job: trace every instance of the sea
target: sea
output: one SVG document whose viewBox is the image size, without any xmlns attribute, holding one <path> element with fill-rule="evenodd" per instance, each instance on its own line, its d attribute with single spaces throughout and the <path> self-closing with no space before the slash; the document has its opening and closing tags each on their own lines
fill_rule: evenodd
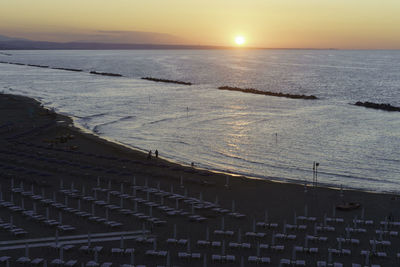
<svg viewBox="0 0 400 267">
<path fill-rule="evenodd" d="M 187 165 L 193 162 L 196 167 L 262 179 L 311 184 L 314 176 L 314 162 L 320 163 L 317 169 L 318 185 L 348 188 L 379 192 L 400 193 L 400 113 L 366 108 L 353 105 L 357 101 L 383 103 L 400 106 L 400 51 L 312 50 L 259 50 L 234 49 L 230 50 L 100 50 L 1 51 L 0 61 L 49 66 L 45 68 L 24 65 L 0 64 L 0 92 L 28 96 L 38 99 L 46 106 L 73 118 L 76 125 L 100 136 L 146 152 L 158 150 L 160 156 L 172 161 Z M 315 95 L 317 100 L 292 99 L 217 89 L 223 85 L 294 94 Z M 144 80 L 140 77 L 150 77 L 191 82 L 192 86 Z M 91 71 L 122 74 L 123 78 L 90 74 Z M 71 68 L 84 70 L 79 73 L 51 68 Z"/>
</svg>

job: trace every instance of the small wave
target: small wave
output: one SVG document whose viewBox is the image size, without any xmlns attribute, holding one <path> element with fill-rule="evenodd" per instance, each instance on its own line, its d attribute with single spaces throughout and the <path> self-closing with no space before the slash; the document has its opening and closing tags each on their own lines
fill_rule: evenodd
<svg viewBox="0 0 400 267">
<path fill-rule="evenodd" d="M 155 121 L 149 122 L 150 123 L 146 123 L 143 125 L 150 124 L 156 124 L 162 122 L 168 121 L 176 119 L 175 117 L 173 118 L 166 118 Z"/>
<path fill-rule="evenodd" d="M 106 126 L 110 125 L 123 121 L 130 120 L 136 118 L 136 116 L 124 116 L 126 117 L 118 118 L 118 119 L 103 123 L 99 124 L 96 125 L 93 129 L 94 132 L 99 133 L 100 133 L 100 128 Z"/>
<path fill-rule="evenodd" d="M 104 116 L 110 114 L 106 112 L 107 113 L 102 113 L 94 114 L 86 116 L 81 117 L 79 116 L 75 116 L 78 118 L 84 120 L 90 120 L 94 118 Z"/>
</svg>

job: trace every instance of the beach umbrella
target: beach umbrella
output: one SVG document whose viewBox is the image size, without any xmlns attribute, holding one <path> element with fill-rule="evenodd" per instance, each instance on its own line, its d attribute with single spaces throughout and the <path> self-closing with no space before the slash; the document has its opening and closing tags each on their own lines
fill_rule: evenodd
<svg viewBox="0 0 400 267">
<path fill-rule="evenodd" d="M 130 263 L 133 267 L 134 263 L 134 255 L 133 251 L 131 251 L 130 256 Z"/>
<path fill-rule="evenodd" d="M 124 247 L 124 236 L 122 233 L 120 241 L 120 248 L 123 249 Z"/>
<path fill-rule="evenodd" d="M 27 242 L 25 245 L 25 257 L 28 258 L 29 258 L 29 246 Z"/>
<path fill-rule="evenodd" d="M 173 238 L 176 239 L 177 235 L 177 226 L 178 225 L 174 224 L 173 234 Z"/>
<path fill-rule="evenodd" d="M 59 237 L 58 229 L 56 229 L 55 236 L 55 246 L 58 247 Z"/>
<path fill-rule="evenodd" d="M 228 188 L 229 188 L 230 184 L 229 186 L 229 176 L 226 176 L 226 180 L 225 187 Z"/>
<path fill-rule="evenodd" d="M 275 231 L 274 229 L 272 233 L 271 246 L 273 246 L 275 245 Z"/>
<path fill-rule="evenodd" d="M 191 253 L 190 241 L 189 237 L 188 239 L 187 242 L 188 240 L 187 245 L 187 253 Z"/>
<path fill-rule="evenodd" d="M 88 239 L 88 246 L 90 249 L 91 243 L 91 234 L 92 233 L 88 232 L 88 237 L 87 235 Z"/>
<path fill-rule="evenodd" d="M 60 259 L 62 263 L 63 261 L 63 248 L 61 245 L 60 250 Z"/>
</svg>

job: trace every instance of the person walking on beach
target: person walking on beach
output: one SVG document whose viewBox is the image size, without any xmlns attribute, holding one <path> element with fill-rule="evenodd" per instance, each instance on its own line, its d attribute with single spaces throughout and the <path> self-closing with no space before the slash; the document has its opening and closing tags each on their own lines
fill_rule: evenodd
<svg viewBox="0 0 400 267">
<path fill-rule="evenodd" d="M 150 149 L 147 157 L 147 159 L 151 159 L 152 155 L 152 151 Z"/>
<path fill-rule="evenodd" d="M 158 158 L 158 150 L 156 148 L 155 153 L 155 157 Z"/>
</svg>

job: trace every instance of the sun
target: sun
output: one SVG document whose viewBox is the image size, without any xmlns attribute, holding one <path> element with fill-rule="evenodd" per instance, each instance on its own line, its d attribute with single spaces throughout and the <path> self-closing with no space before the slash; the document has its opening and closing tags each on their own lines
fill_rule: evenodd
<svg viewBox="0 0 400 267">
<path fill-rule="evenodd" d="M 235 39 L 235 43 L 240 46 L 244 44 L 246 40 L 245 39 L 243 36 L 236 36 Z"/>
</svg>

